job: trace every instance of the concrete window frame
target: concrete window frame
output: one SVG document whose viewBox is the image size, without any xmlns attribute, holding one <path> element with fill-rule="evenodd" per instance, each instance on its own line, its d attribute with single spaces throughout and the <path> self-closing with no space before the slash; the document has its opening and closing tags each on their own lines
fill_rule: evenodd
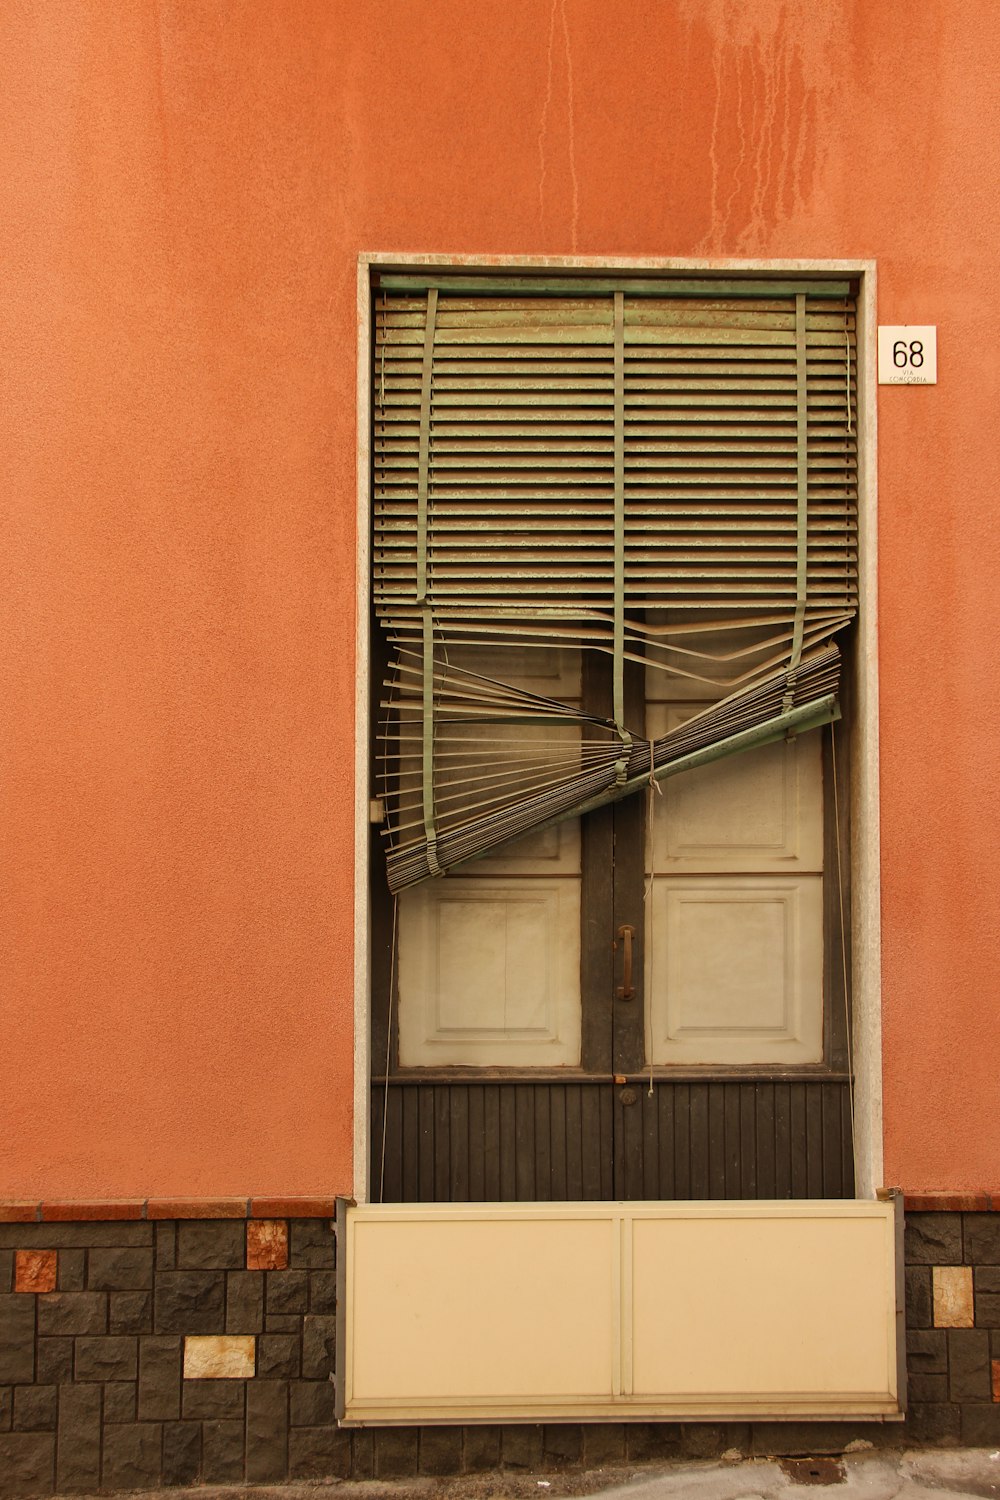
<svg viewBox="0 0 1000 1500">
<path fill-rule="evenodd" d="M 840 258 L 818 259 L 658 258 L 361 252 L 357 264 L 357 504 L 354 895 L 354 1118 L 353 1196 L 359 1204 L 369 1201 L 371 1022 L 369 878 L 370 786 L 369 744 L 370 578 L 370 520 L 372 500 L 371 381 L 372 273 L 378 270 L 408 270 L 571 271 L 596 273 L 789 276 L 804 273 L 857 280 L 857 391 L 859 464 L 858 570 L 859 600 L 855 708 L 851 733 L 851 989 L 853 1005 L 852 1048 L 855 1078 L 854 1094 L 856 1198 L 873 1198 L 883 1185 L 878 659 L 876 332 L 877 263 L 870 259 Z"/>
</svg>

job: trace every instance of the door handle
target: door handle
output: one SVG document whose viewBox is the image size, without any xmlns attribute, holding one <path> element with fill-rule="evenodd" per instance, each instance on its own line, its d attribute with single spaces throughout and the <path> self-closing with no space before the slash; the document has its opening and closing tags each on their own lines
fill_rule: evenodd
<svg viewBox="0 0 1000 1500">
<path fill-rule="evenodd" d="M 622 941 L 624 950 L 623 963 L 623 983 L 615 990 L 618 1000 L 629 1000 L 634 998 L 635 992 L 632 980 L 633 956 L 633 940 L 635 933 L 635 928 L 629 924 L 622 924 L 618 930 L 618 938 Z"/>
</svg>

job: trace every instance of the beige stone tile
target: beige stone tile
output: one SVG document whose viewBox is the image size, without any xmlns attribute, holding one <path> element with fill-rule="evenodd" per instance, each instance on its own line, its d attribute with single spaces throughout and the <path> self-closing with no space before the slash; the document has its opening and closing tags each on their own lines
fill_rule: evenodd
<svg viewBox="0 0 1000 1500">
<path fill-rule="evenodd" d="M 252 1378 L 255 1374 L 255 1338 L 251 1336 L 187 1336 L 184 1342 L 184 1355 L 183 1374 L 185 1379 L 237 1379 Z"/>
<path fill-rule="evenodd" d="M 959 1266 L 936 1266 L 932 1268 L 933 1292 L 933 1319 L 935 1327 L 968 1328 L 974 1326 L 973 1274 L 971 1267 Z"/>
</svg>

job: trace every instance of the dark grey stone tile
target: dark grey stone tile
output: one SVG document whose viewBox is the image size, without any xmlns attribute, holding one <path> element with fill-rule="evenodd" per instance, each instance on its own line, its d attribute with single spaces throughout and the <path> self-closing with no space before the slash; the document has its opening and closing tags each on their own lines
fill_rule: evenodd
<svg viewBox="0 0 1000 1500">
<path fill-rule="evenodd" d="M 374 1429 L 354 1429 L 351 1434 L 351 1476 L 356 1479 L 374 1478 Z"/>
<path fill-rule="evenodd" d="M 627 1460 L 640 1462 L 669 1457 L 678 1457 L 681 1446 L 681 1429 L 677 1423 L 637 1423 L 626 1425 Z"/>
<path fill-rule="evenodd" d="M 182 1340 L 178 1337 L 151 1337 L 140 1340 L 139 1360 L 138 1413 L 140 1421 L 166 1421 L 179 1419 L 180 1412 Z"/>
<path fill-rule="evenodd" d="M 933 1327 L 932 1280 L 930 1266 L 907 1266 L 905 1270 L 906 1323 L 907 1329 L 927 1329 Z"/>
<path fill-rule="evenodd" d="M 132 1248 L 112 1247 L 91 1249 L 88 1259 L 88 1285 L 90 1289 L 112 1291 L 149 1290 L 153 1283 L 153 1247 Z"/>
<path fill-rule="evenodd" d="M 680 1452 L 685 1459 L 709 1459 L 718 1457 L 727 1450 L 731 1449 L 747 1456 L 753 1451 L 753 1425 L 746 1423 L 727 1423 L 718 1425 L 707 1423 L 691 1423 L 682 1425 Z M 812 1424 L 814 1431 L 817 1424 Z"/>
<path fill-rule="evenodd" d="M 255 1334 L 263 1331 L 264 1323 L 263 1308 L 264 1276 L 262 1272 L 234 1271 L 226 1275 L 226 1332 L 232 1334 Z"/>
<path fill-rule="evenodd" d="M 163 1427 L 162 1472 L 162 1483 L 168 1486 L 191 1485 L 197 1481 L 201 1467 L 202 1429 L 200 1422 L 178 1422 L 165 1423 Z"/>
<path fill-rule="evenodd" d="M 104 1385 L 104 1423 L 118 1423 L 135 1422 L 137 1415 L 137 1385 L 133 1382 L 115 1382 Z"/>
<path fill-rule="evenodd" d="M 584 1425 L 584 1460 L 587 1468 L 624 1464 L 626 1455 L 624 1423 L 597 1423 Z"/>
<path fill-rule="evenodd" d="M 265 1288 L 266 1308 L 268 1315 L 304 1314 L 309 1308 L 309 1273 L 301 1270 L 283 1270 L 265 1273 Z"/>
<path fill-rule="evenodd" d="M 272 1315 L 265 1318 L 265 1330 L 269 1333 L 301 1335 L 302 1329 L 302 1317 L 297 1315 Z"/>
<path fill-rule="evenodd" d="M 0 1254 L 0 1296 L 10 1293 L 13 1288 L 13 1266 L 14 1252 L 9 1249 L 1 1249 Z"/>
<path fill-rule="evenodd" d="M 294 1219 L 289 1222 L 289 1265 L 296 1269 L 336 1269 L 336 1243 L 331 1221 L 323 1219 Z"/>
<path fill-rule="evenodd" d="M 336 1310 L 337 1288 L 337 1277 L 335 1272 L 327 1271 L 310 1271 L 309 1276 L 309 1311 L 318 1314 L 333 1314 Z"/>
<path fill-rule="evenodd" d="M 847 1440 L 843 1424 L 837 1423 L 801 1422 L 754 1423 L 751 1438 L 751 1450 L 754 1455 L 801 1457 L 841 1454 Z M 686 1434 L 682 1427 L 681 1453 L 686 1455 Z"/>
<path fill-rule="evenodd" d="M 95 1291 L 82 1292 L 55 1292 L 38 1296 L 38 1335 L 91 1336 L 103 1335 L 107 1328 L 107 1294 Z"/>
<path fill-rule="evenodd" d="M 907 1215 L 905 1221 L 905 1259 L 907 1264 L 962 1264 L 962 1215 L 950 1213 L 918 1213 Z"/>
<path fill-rule="evenodd" d="M 581 1426 L 573 1423 L 546 1425 L 543 1430 L 543 1462 L 547 1468 L 562 1468 L 582 1463 L 583 1439 Z M 424 1472 L 432 1472 L 424 1466 L 424 1436 L 422 1432 L 421 1443 L 421 1467 Z M 454 1473 L 455 1469 L 440 1469 L 441 1473 Z M 450 1429 L 443 1428 L 439 1431 L 446 1432 Z"/>
<path fill-rule="evenodd" d="M 60 1388 L 58 1402 L 57 1463 L 57 1484 L 60 1491 L 94 1490 L 100 1485 L 102 1392 L 99 1385 L 65 1385 Z"/>
<path fill-rule="evenodd" d="M 947 1332 L 950 1399 L 955 1402 L 984 1401 L 991 1400 L 989 1337 L 985 1331 L 975 1330 L 951 1330 Z"/>
<path fill-rule="evenodd" d="M 57 1423 L 57 1388 L 54 1384 L 15 1387 L 12 1426 L 14 1430 L 29 1431 L 54 1431 Z"/>
<path fill-rule="evenodd" d="M 536 1468 L 541 1465 L 543 1429 L 540 1425 L 513 1424 L 503 1426 L 501 1430 L 501 1459 L 504 1468 Z"/>
<path fill-rule="evenodd" d="M 974 1315 L 977 1328 L 1000 1328 L 1000 1295 L 984 1292 L 974 1291 Z"/>
<path fill-rule="evenodd" d="M 10 1430 L 12 1423 L 13 1401 L 13 1388 L 8 1386 L 0 1386 L 0 1432 Z"/>
<path fill-rule="evenodd" d="M 961 1441 L 961 1407 L 951 1404 L 913 1402 L 909 1405 L 905 1425 L 906 1441 L 931 1446 L 955 1446 Z"/>
<path fill-rule="evenodd" d="M 131 1246 L 152 1244 L 153 1224 L 143 1221 L 0 1224 L 0 1248 L 56 1249 L 122 1245 Z"/>
<path fill-rule="evenodd" d="M 977 1265 L 1000 1265 L 1000 1213 L 970 1213 L 962 1216 L 964 1223 L 964 1246 L 966 1263 Z"/>
<path fill-rule="evenodd" d="M 179 1223 L 177 1234 L 177 1268 L 197 1270 L 228 1269 L 234 1270 L 244 1268 L 246 1264 L 245 1237 L 246 1229 L 244 1220 L 197 1220 Z"/>
<path fill-rule="evenodd" d="M 158 1334 L 222 1334 L 225 1329 L 225 1277 L 220 1271 L 184 1271 L 157 1273 L 154 1306 L 154 1326 Z"/>
<path fill-rule="evenodd" d="M 1000 1442 L 1000 1404 L 990 1402 L 964 1405 L 961 1409 L 961 1440 L 963 1445 L 971 1447 L 987 1446 L 996 1447 Z"/>
<path fill-rule="evenodd" d="M 57 1290 L 62 1291 L 81 1291 L 85 1289 L 86 1273 L 86 1249 L 65 1249 L 59 1253 L 57 1263 Z"/>
<path fill-rule="evenodd" d="M 248 1482 L 264 1483 L 281 1481 L 286 1478 L 288 1470 L 288 1424 L 289 1390 L 287 1382 L 279 1380 L 255 1379 L 247 1385 L 246 1432 L 246 1478 Z"/>
<path fill-rule="evenodd" d="M 257 1376 L 262 1379 L 281 1380 L 294 1379 L 298 1377 L 300 1364 L 300 1342 L 297 1336 L 282 1334 L 264 1334 L 259 1337 L 257 1343 Z"/>
<path fill-rule="evenodd" d="M 499 1469 L 501 1459 L 501 1430 L 499 1426 L 485 1425 L 474 1425 L 464 1429 L 464 1464 L 466 1472 L 475 1473 Z"/>
<path fill-rule="evenodd" d="M 55 1439 L 53 1433 L 20 1433 L 0 1433 L 0 1474 L 3 1480 L 4 1497 L 37 1496 L 51 1494 L 53 1490 Z"/>
<path fill-rule="evenodd" d="M 131 1337 L 120 1336 L 82 1337 L 76 1340 L 74 1378 L 79 1381 L 132 1381 L 137 1378 L 138 1370 L 137 1340 Z"/>
<path fill-rule="evenodd" d="M 35 1377 L 35 1330 L 36 1296 L 12 1293 L 0 1297 L 0 1384 L 32 1383 Z"/>
<path fill-rule="evenodd" d="M 176 1269 L 176 1256 L 177 1224 L 171 1220 L 155 1223 L 155 1267 L 157 1271 Z"/>
<path fill-rule="evenodd" d="M 332 1317 L 307 1315 L 303 1321 L 301 1377 L 308 1379 L 326 1379 L 334 1370 L 336 1335 L 336 1319 Z"/>
<path fill-rule="evenodd" d="M 39 1338 L 37 1343 L 36 1378 L 40 1383 L 50 1383 L 58 1385 L 73 1379 L 73 1340 L 68 1337 Z"/>
<path fill-rule="evenodd" d="M 418 1472 L 429 1475 L 455 1475 L 462 1472 L 463 1452 L 463 1435 L 461 1427 L 435 1426 L 425 1426 L 420 1431 L 418 1459 Z"/>
<path fill-rule="evenodd" d="M 288 1436 L 288 1475 L 290 1479 L 347 1478 L 351 1472 L 351 1434 L 335 1427 L 322 1426 L 313 1428 L 305 1427 L 290 1429 Z M 413 1466 L 402 1471 L 408 1474 L 416 1473 L 416 1441 L 412 1443 L 413 1453 Z M 412 1433 L 413 1429 L 382 1429 L 377 1436 L 381 1437 L 387 1432 L 407 1431 Z"/>
<path fill-rule="evenodd" d="M 205 1422 L 202 1427 L 203 1442 L 202 1461 L 202 1481 L 207 1484 L 237 1483 L 242 1481 L 244 1476 L 244 1422 L 231 1420 Z"/>
<path fill-rule="evenodd" d="M 290 1385 L 290 1418 L 292 1426 L 318 1426 L 335 1421 L 335 1386 L 329 1379 L 312 1381 L 298 1380 Z"/>
<path fill-rule="evenodd" d="M 948 1377 L 945 1373 L 929 1374 L 908 1374 L 907 1383 L 908 1402 L 933 1403 L 947 1402 L 949 1398 Z"/>
<path fill-rule="evenodd" d="M 153 1293 L 148 1291 L 134 1291 L 130 1292 L 112 1292 L 109 1297 L 109 1332 L 113 1335 L 144 1335 L 152 1332 L 152 1311 Z"/>
<path fill-rule="evenodd" d="M 162 1428 L 158 1423 L 139 1423 L 134 1425 L 110 1426 L 105 1429 L 102 1472 L 102 1488 L 110 1490 L 128 1490 L 158 1488 L 161 1482 Z"/>
<path fill-rule="evenodd" d="M 906 1334 L 907 1365 L 909 1370 L 915 1373 L 946 1373 L 948 1368 L 947 1359 L 947 1335 L 945 1330 L 912 1330 Z"/>
<path fill-rule="evenodd" d="M 245 1407 L 245 1381 L 232 1379 L 202 1379 L 196 1380 L 184 1380 L 182 1384 L 182 1415 L 185 1420 L 204 1420 L 243 1419 Z"/>
</svg>

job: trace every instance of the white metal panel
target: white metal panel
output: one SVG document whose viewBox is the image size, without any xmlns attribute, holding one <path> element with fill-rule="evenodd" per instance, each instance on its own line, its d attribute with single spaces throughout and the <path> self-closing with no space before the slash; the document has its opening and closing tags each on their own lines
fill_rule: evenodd
<svg viewBox="0 0 1000 1500">
<path fill-rule="evenodd" d="M 897 1379 L 897 1217 L 893 1202 L 800 1202 L 525 1204 L 370 1206 L 348 1209 L 340 1252 L 345 1331 L 339 1369 L 341 1415 L 348 1424 L 708 1417 L 886 1417 L 899 1415 Z"/>
<path fill-rule="evenodd" d="M 730 1400 L 737 1390 L 749 1400 L 782 1402 L 811 1396 L 819 1404 L 839 1390 L 876 1396 L 884 1387 L 888 1356 L 884 1277 L 871 1274 L 887 1254 L 882 1220 L 799 1216 L 792 1221 L 750 1211 L 742 1216 L 705 1214 L 673 1219 L 638 1219 L 633 1228 L 633 1391 L 639 1394 Z M 660 1282 L 693 1289 L 693 1298 L 664 1297 Z"/>
<path fill-rule="evenodd" d="M 423 1400 L 453 1401 L 457 1391 L 471 1401 L 516 1400 L 527 1387 L 540 1398 L 609 1399 L 614 1391 L 616 1330 L 612 1294 L 617 1265 L 614 1222 L 606 1217 L 527 1217 L 508 1212 L 499 1218 L 439 1215 L 398 1218 L 387 1235 L 385 1222 L 359 1222 L 352 1242 L 353 1392 L 355 1400 L 407 1400 L 418 1390 Z"/>
</svg>

